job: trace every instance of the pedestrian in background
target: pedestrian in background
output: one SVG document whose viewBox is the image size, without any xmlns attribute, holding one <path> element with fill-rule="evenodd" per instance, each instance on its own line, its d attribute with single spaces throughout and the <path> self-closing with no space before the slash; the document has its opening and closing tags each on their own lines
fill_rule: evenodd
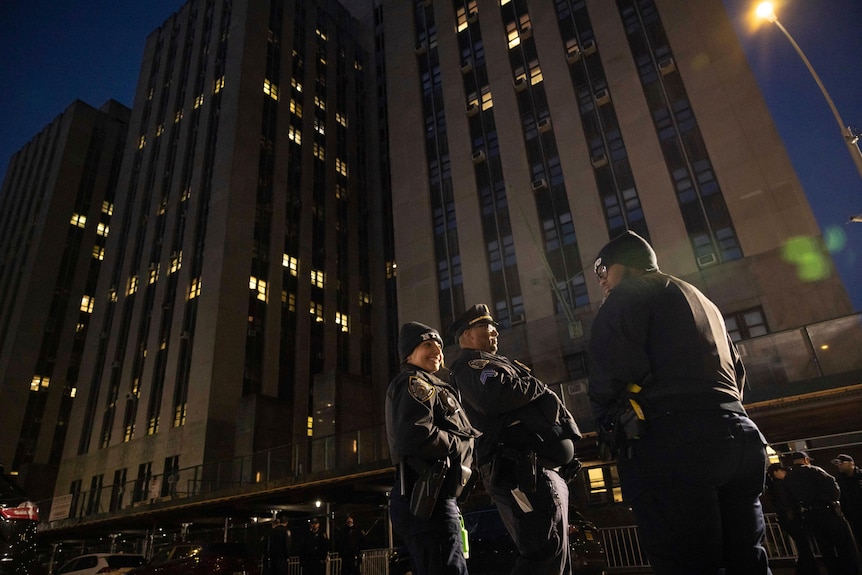
<svg viewBox="0 0 862 575">
<path fill-rule="evenodd" d="M 351 515 L 347 515 L 344 524 L 338 533 L 336 541 L 336 548 L 342 560 L 342 575 L 359 575 L 360 571 L 360 558 L 361 550 L 364 545 L 364 534 L 355 524 L 354 519 Z"/>
<path fill-rule="evenodd" d="M 830 462 L 837 467 L 838 472 L 835 476 L 840 489 L 840 500 L 841 508 L 852 530 L 858 549 L 862 549 L 862 470 L 856 466 L 853 458 L 846 454 L 840 454 Z"/>
<path fill-rule="evenodd" d="M 302 542 L 300 550 L 300 562 L 303 575 L 325 575 L 327 557 L 330 550 L 330 544 L 329 539 L 325 532 L 320 529 L 321 525 L 319 517 L 312 517 L 309 522 L 309 530 Z"/>
<path fill-rule="evenodd" d="M 409 322 L 400 327 L 398 349 L 403 368 L 388 386 L 385 407 L 386 428 L 391 458 L 396 467 L 396 476 L 390 496 L 390 514 L 393 528 L 404 540 L 408 547 L 415 575 L 464 575 L 468 573 L 461 537 L 460 510 L 456 499 L 472 473 L 474 440 L 478 434 L 463 409 L 456 389 L 434 375 L 443 366 L 442 338 L 436 330 L 420 322 Z"/>
<path fill-rule="evenodd" d="M 767 470 L 766 489 L 765 493 L 771 501 L 780 525 L 781 529 L 791 537 L 797 550 L 797 559 L 795 567 L 795 575 L 819 575 L 820 572 L 811 546 L 809 534 L 806 532 L 799 513 L 796 509 L 796 505 L 786 487 L 784 480 L 787 474 L 787 470 L 782 463 L 772 463 Z"/>
<path fill-rule="evenodd" d="M 292 539 L 292 535 L 288 527 L 288 520 L 287 513 L 283 511 L 279 511 L 276 515 L 270 532 L 265 536 L 264 547 L 264 573 L 267 575 L 287 575 L 288 571 L 288 561 L 291 553 Z"/>
<path fill-rule="evenodd" d="M 815 540 L 829 575 L 858 575 L 860 563 L 854 539 L 850 527 L 842 513 L 839 501 L 840 490 L 834 477 L 821 468 L 811 464 L 811 459 L 805 451 L 792 452 L 788 457 L 792 462 L 784 481 L 788 490 L 796 504 L 806 530 Z"/>
<path fill-rule="evenodd" d="M 590 344 L 591 363 L 588 392 L 600 439 L 615 454 L 624 500 L 632 506 L 638 525 L 640 541 L 656 574 L 684 573 L 753 575 L 769 573 L 766 551 L 761 543 L 766 529 L 760 502 L 767 464 L 766 441 L 741 404 L 746 372 L 728 333 L 720 310 L 692 284 L 660 272 L 655 252 L 646 240 L 630 231 L 605 244 L 594 262 L 594 272 L 606 296 L 593 321 Z"/>
<path fill-rule="evenodd" d="M 567 480 L 571 480 L 580 468 L 580 463 L 575 457 L 574 443 L 581 437 L 574 419 L 553 391 L 533 375 L 524 364 L 497 354 L 498 327 L 485 303 L 468 308 L 453 324 L 452 331 L 462 351 L 451 367 L 451 378 L 462 395 L 471 420 L 482 433 L 477 445 L 477 456 L 482 480 L 519 552 L 511 573 L 528 575 L 562 575 L 571 573 L 568 532 L 568 508 L 569 494 Z"/>
</svg>

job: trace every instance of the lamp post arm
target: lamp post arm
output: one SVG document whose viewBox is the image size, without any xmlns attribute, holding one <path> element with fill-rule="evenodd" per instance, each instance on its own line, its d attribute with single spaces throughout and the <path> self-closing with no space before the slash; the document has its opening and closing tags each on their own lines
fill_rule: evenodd
<svg viewBox="0 0 862 575">
<path fill-rule="evenodd" d="M 771 20 L 781 31 L 787 38 L 804 63 L 820 90 L 828 104 L 837 123 L 850 153 L 859 172 L 860 178 L 862 178 L 862 152 L 856 144 L 855 135 L 849 127 L 844 123 L 831 97 L 820 78 L 807 57 L 798 44 L 777 18 Z"/>
</svg>

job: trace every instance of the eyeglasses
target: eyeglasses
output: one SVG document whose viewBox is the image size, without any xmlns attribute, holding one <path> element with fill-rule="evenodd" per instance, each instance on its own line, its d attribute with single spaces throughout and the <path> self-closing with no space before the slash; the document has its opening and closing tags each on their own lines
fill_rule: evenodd
<svg viewBox="0 0 862 575">
<path fill-rule="evenodd" d="M 608 265 L 597 265 L 595 268 L 595 273 L 598 279 L 602 280 L 607 279 L 608 275 Z"/>
</svg>

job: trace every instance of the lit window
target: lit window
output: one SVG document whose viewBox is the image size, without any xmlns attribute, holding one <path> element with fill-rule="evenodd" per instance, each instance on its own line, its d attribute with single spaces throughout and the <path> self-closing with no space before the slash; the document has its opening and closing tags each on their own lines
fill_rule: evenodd
<svg viewBox="0 0 862 575">
<path fill-rule="evenodd" d="M 283 267 L 288 268 L 292 276 L 296 277 L 298 273 L 298 259 L 294 257 L 287 254 L 283 254 Z"/>
<path fill-rule="evenodd" d="M 316 29 L 316 33 L 323 41 L 327 40 L 326 33 L 318 29 Z"/>
<path fill-rule="evenodd" d="M 348 127 L 348 121 L 347 116 L 343 114 L 340 112 L 336 112 L 336 121 L 341 125 L 346 128 Z"/>
<path fill-rule="evenodd" d="M 483 111 L 487 110 L 493 107 L 492 96 L 490 90 L 487 90 L 482 93 L 482 105 L 481 107 Z"/>
<path fill-rule="evenodd" d="M 314 122 L 314 128 L 319 134 L 324 135 L 325 135 L 325 122 L 315 117 Z"/>
<path fill-rule="evenodd" d="M 107 200 L 103 201 L 103 202 L 101 211 L 107 215 L 111 216 L 113 213 L 114 206 L 113 205 L 110 201 Z"/>
<path fill-rule="evenodd" d="M 468 3 L 467 7 L 462 7 L 458 8 L 456 13 L 457 25 L 457 32 L 461 32 L 467 29 L 470 23 L 468 19 L 471 14 L 477 11 L 476 1 L 474 0 Z"/>
<path fill-rule="evenodd" d="M 517 26 L 514 22 L 507 24 L 507 32 L 508 48 L 512 49 L 520 45 L 520 41 L 521 41 Z"/>
<path fill-rule="evenodd" d="M 112 286 L 108 293 L 108 298 L 110 302 L 116 303 L 118 300 L 117 290 L 116 288 Z"/>
<path fill-rule="evenodd" d="M 191 189 L 192 188 L 188 187 L 183 192 L 180 198 L 180 201 L 185 201 L 189 199 L 191 194 Z"/>
<path fill-rule="evenodd" d="M 293 97 L 290 102 L 290 112 L 295 115 L 299 118 L 302 118 L 303 112 L 301 103 L 297 102 Z"/>
<path fill-rule="evenodd" d="M 326 105 L 325 100 L 321 99 L 319 96 L 315 95 L 315 99 L 314 97 L 315 104 L 320 110 L 325 111 L 326 109 Z"/>
<path fill-rule="evenodd" d="M 311 282 L 313 286 L 320 288 L 324 288 L 325 282 L 325 272 L 318 270 L 311 270 Z"/>
<path fill-rule="evenodd" d="M 312 438 L 313 434 L 313 417 L 309 416 L 307 419 L 307 436 Z"/>
<path fill-rule="evenodd" d="M 301 145 L 302 136 L 301 135 L 301 131 L 295 127 L 291 125 L 288 129 L 288 135 L 289 139 L 296 143 L 296 144 Z"/>
<path fill-rule="evenodd" d="M 312 301 L 310 304 L 310 312 L 315 318 L 315 322 L 322 323 L 324 320 L 324 312 L 322 304 L 318 304 Z"/>
<path fill-rule="evenodd" d="M 249 282 L 249 289 L 253 291 L 257 291 L 257 299 L 265 302 L 267 299 L 266 293 L 267 289 L 267 284 L 266 280 L 261 279 L 251 276 Z"/>
<path fill-rule="evenodd" d="M 160 264 L 154 264 L 156 263 L 150 265 L 149 270 L 149 274 L 148 283 L 151 284 L 155 283 L 158 279 L 159 271 Z"/>
<path fill-rule="evenodd" d="M 391 279 L 397 276 L 397 265 L 395 261 L 386 262 L 386 273 L 387 279 Z"/>
<path fill-rule="evenodd" d="M 340 183 L 336 183 L 336 198 L 339 199 L 345 199 L 345 200 L 349 198 L 346 187 Z"/>
<path fill-rule="evenodd" d="M 339 158 L 336 158 L 336 171 L 340 174 L 346 177 L 348 176 L 348 168 L 347 163 Z"/>
<path fill-rule="evenodd" d="M 530 69 L 530 81 L 531 85 L 535 85 L 543 81 L 543 76 L 540 67 L 537 65 Z"/>
<path fill-rule="evenodd" d="M 364 67 L 360 61 L 356 60 L 354 62 L 354 69 L 360 71 L 364 69 Z"/>
<path fill-rule="evenodd" d="M 133 276 L 129 278 L 129 280 L 126 295 L 131 295 L 137 292 L 138 285 L 138 276 Z"/>
<path fill-rule="evenodd" d="M 76 387 L 72 387 L 69 391 L 69 396 L 70 398 L 74 398 L 76 397 L 77 389 Z"/>
<path fill-rule="evenodd" d="M 182 120 L 183 116 L 183 110 L 181 109 L 176 112 L 174 120 L 175 124 L 180 122 Z"/>
<path fill-rule="evenodd" d="M 129 442 L 132 440 L 134 433 L 134 424 L 130 424 L 125 427 L 124 432 L 123 442 Z"/>
<path fill-rule="evenodd" d="M 224 88 L 225 84 L 225 80 L 224 75 L 214 81 L 214 86 L 213 91 L 214 93 L 218 93 Z"/>
<path fill-rule="evenodd" d="M 169 272 L 169 274 L 175 273 L 181 269 L 182 261 L 182 252 L 180 251 L 172 254 L 171 261 L 171 266 Z"/>
<path fill-rule="evenodd" d="M 31 385 L 30 387 L 31 391 L 38 391 L 43 388 L 48 388 L 50 384 L 50 377 L 45 377 L 38 375 L 34 375 L 31 381 Z"/>
<path fill-rule="evenodd" d="M 158 431 L 159 420 L 158 416 L 154 416 L 149 419 L 148 424 L 147 435 L 155 435 Z"/>
<path fill-rule="evenodd" d="M 162 135 L 164 131 L 164 124 L 159 124 L 156 129 L 156 137 L 158 137 Z"/>
<path fill-rule="evenodd" d="M 94 304 L 94 299 L 90 296 L 85 294 L 82 298 L 80 306 L 80 311 L 87 313 L 92 313 Z"/>
<path fill-rule="evenodd" d="M 109 232 L 109 227 L 107 224 L 103 223 L 100 222 L 97 226 L 96 233 L 101 236 L 106 237 L 108 236 Z"/>
<path fill-rule="evenodd" d="M 71 219 L 70 224 L 81 228 L 85 228 L 86 224 L 86 216 L 79 214 L 73 214 Z"/>
<path fill-rule="evenodd" d="M 191 282 L 188 292 L 188 299 L 193 299 L 199 296 L 201 292 L 201 280 L 198 278 L 194 278 Z"/>
<path fill-rule="evenodd" d="M 178 427 L 183 426 L 186 420 L 186 403 L 179 404 L 175 408 L 173 427 Z"/>
<path fill-rule="evenodd" d="M 349 322 L 348 315 L 340 312 L 336 312 L 335 316 L 335 320 L 336 324 L 341 326 L 341 331 L 349 334 Z"/>
<path fill-rule="evenodd" d="M 263 90 L 264 93 L 269 96 L 276 101 L 278 100 L 278 89 L 277 85 L 273 84 L 269 79 L 264 79 Z"/>
<path fill-rule="evenodd" d="M 76 324 L 76 333 L 82 333 L 86 327 L 86 324 L 80 322 Z"/>
<path fill-rule="evenodd" d="M 296 89 L 296 91 L 301 93 L 303 90 L 302 85 L 296 78 L 292 77 L 291 80 L 291 84 L 292 88 Z"/>
<path fill-rule="evenodd" d="M 203 94 L 201 94 L 195 98 L 193 108 L 196 109 L 202 106 L 204 101 L 204 97 Z"/>
<path fill-rule="evenodd" d="M 93 249 L 92 254 L 93 258 L 101 261 L 104 260 L 104 248 L 100 246 L 94 246 Z"/>
<path fill-rule="evenodd" d="M 359 304 L 360 306 L 369 305 L 371 304 L 371 295 L 368 293 L 361 291 L 359 293 Z"/>
<path fill-rule="evenodd" d="M 315 157 L 323 161 L 325 160 L 325 147 L 315 141 L 313 153 Z"/>
<path fill-rule="evenodd" d="M 289 312 L 296 312 L 296 295 L 292 293 L 288 293 L 287 291 L 282 291 L 282 303 L 287 306 Z"/>
<path fill-rule="evenodd" d="M 146 136 L 145 134 L 140 136 L 139 141 L 139 146 L 138 144 L 139 149 L 143 149 L 146 145 Z"/>
<path fill-rule="evenodd" d="M 511 0 L 500 0 L 500 5 L 503 6 L 511 2 Z"/>
</svg>

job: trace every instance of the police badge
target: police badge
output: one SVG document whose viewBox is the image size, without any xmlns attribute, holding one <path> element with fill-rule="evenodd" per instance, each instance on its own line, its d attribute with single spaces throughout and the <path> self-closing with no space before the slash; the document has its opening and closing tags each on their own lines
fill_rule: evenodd
<svg viewBox="0 0 862 575">
<path fill-rule="evenodd" d="M 416 376 L 410 376 L 408 383 L 408 390 L 411 396 L 421 402 L 424 402 L 430 399 L 434 393 L 434 386 Z"/>
</svg>

